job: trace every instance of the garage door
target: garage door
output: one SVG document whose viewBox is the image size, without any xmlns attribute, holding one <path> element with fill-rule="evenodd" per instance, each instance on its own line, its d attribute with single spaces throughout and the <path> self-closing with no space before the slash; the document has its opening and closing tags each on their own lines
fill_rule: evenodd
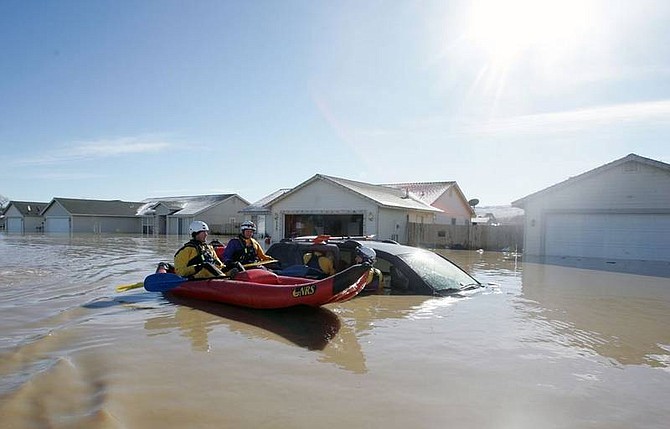
<svg viewBox="0 0 670 429">
<path fill-rule="evenodd" d="M 45 232 L 54 233 L 70 233 L 70 217 L 47 217 L 45 223 Z"/>
<path fill-rule="evenodd" d="M 22 233 L 23 231 L 23 220 L 22 218 L 18 218 L 12 217 L 13 218 L 8 218 L 6 219 L 7 223 L 7 232 L 16 233 Z"/>
<path fill-rule="evenodd" d="M 547 217 L 545 239 L 545 255 L 550 256 L 568 256 L 613 259 L 659 261 L 670 261 L 670 215 L 664 214 L 552 214 Z"/>
</svg>

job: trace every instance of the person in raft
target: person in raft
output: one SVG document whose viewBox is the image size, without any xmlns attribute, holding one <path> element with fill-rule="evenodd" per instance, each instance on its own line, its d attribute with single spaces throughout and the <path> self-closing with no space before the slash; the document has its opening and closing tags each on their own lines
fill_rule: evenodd
<svg viewBox="0 0 670 429">
<path fill-rule="evenodd" d="M 336 273 L 332 260 L 321 252 L 319 251 L 314 251 L 303 254 L 303 263 L 309 267 L 315 269 L 324 273 L 324 277 L 332 276 Z"/>
<path fill-rule="evenodd" d="M 210 231 L 208 225 L 202 221 L 193 221 L 189 227 L 192 239 L 181 247 L 174 255 L 174 266 L 176 274 L 183 277 L 194 278 L 206 278 L 223 276 L 223 264 L 217 255 L 213 247 L 205 242 Z"/>
<path fill-rule="evenodd" d="M 238 263 L 244 265 L 273 260 L 271 257 L 266 255 L 257 241 L 253 237 L 256 230 L 255 224 L 250 221 L 245 221 L 240 226 L 241 233 L 237 237 L 233 238 L 227 243 L 223 256 L 223 261 L 227 270 L 238 266 Z"/>
<path fill-rule="evenodd" d="M 369 272 L 365 287 L 362 292 L 368 294 L 379 294 L 383 293 L 383 276 L 380 270 L 374 267 Z M 372 248 L 364 246 L 356 247 L 355 254 L 354 264 L 359 264 L 366 262 L 372 265 L 376 259 L 376 252 Z"/>
</svg>

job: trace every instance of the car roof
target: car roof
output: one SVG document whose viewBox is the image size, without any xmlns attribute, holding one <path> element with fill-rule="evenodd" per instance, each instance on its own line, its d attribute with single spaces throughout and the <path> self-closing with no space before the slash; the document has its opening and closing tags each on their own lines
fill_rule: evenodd
<svg viewBox="0 0 670 429">
<path fill-rule="evenodd" d="M 337 244 L 340 248 L 357 247 L 356 245 L 368 246 L 376 251 L 381 251 L 393 255 L 400 255 L 423 251 L 427 251 L 424 249 L 403 245 L 390 240 L 376 240 L 365 237 L 339 237 L 335 238 L 329 238 L 327 243 L 332 244 Z M 286 243 L 295 243 L 301 245 L 312 245 L 313 241 L 316 237 L 310 236 L 300 237 L 292 239 L 285 239 L 280 242 Z"/>
</svg>

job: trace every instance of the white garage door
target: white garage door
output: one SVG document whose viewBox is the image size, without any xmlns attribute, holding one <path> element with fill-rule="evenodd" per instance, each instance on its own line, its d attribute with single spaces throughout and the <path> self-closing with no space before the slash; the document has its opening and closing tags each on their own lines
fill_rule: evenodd
<svg viewBox="0 0 670 429">
<path fill-rule="evenodd" d="M 545 252 L 547 256 L 568 256 L 613 259 L 658 261 L 670 261 L 670 215 L 662 214 L 552 214 L 547 217 L 545 239 Z"/>
<path fill-rule="evenodd" d="M 45 228 L 45 232 L 54 233 L 70 233 L 70 221 L 69 217 L 50 217 L 46 219 Z"/>
<path fill-rule="evenodd" d="M 20 218 L 11 217 L 6 219 L 7 223 L 7 232 L 18 233 L 22 233 L 23 231 L 23 220 L 24 219 Z"/>
</svg>

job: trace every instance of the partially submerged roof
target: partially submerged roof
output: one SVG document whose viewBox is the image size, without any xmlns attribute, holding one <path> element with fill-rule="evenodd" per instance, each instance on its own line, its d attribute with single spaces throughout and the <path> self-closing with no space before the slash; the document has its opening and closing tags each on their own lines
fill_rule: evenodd
<svg viewBox="0 0 670 429">
<path fill-rule="evenodd" d="M 527 202 L 554 192 L 577 183 L 585 179 L 593 177 L 605 171 L 629 162 L 635 162 L 661 169 L 670 172 L 670 164 L 643 157 L 635 154 L 629 154 L 629 155 L 578 175 L 544 189 L 512 202 L 513 207 L 523 207 Z"/>
<path fill-rule="evenodd" d="M 49 203 L 45 202 L 38 202 L 16 201 L 10 201 L 4 211 L 5 212 L 9 209 L 10 205 L 16 208 L 22 216 L 26 217 L 33 216 L 39 216 L 43 209 L 47 207 Z"/>
<path fill-rule="evenodd" d="M 153 214 L 155 208 L 159 205 L 164 205 L 171 211 L 170 215 L 181 216 L 189 216 L 196 215 L 213 206 L 221 203 L 229 199 L 236 197 L 240 198 L 246 205 L 248 202 L 236 194 L 216 194 L 214 195 L 184 196 L 148 198 L 142 201 L 142 205 L 137 211 L 136 215 L 148 215 Z"/>
<path fill-rule="evenodd" d="M 108 216 L 135 216 L 138 209 L 142 204 L 141 202 L 132 202 L 117 200 L 99 200 L 77 199 L 55 197 L 44 210 L 45 213 L 53 204 L 57 202 L 67 210 L 72 215 L 85 215 Z"/>
<path fill-rule="evenodd" d="M 371 200 L 382 207 L 398 209 L 404 209 L 434 212 L 441 212 L 441 210 L 435 208 L 424 202 L 414 195 L 401 189 L 380 185 L 375 185 L 321 174 L 317 174 L 304 182 L 272 201 L 273 204 L 309 185 L 319 180 L 325 181 L 354 193 L 366 199 Z"/>
</svg>

